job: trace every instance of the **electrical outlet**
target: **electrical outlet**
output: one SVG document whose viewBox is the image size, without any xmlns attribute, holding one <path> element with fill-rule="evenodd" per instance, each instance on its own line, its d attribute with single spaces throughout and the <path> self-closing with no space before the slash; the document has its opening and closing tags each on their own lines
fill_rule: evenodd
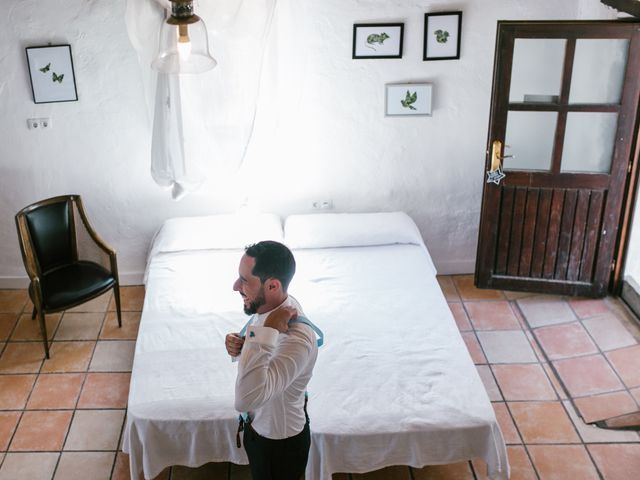
<svg viewBox="0 0 640 480">
<path fill-rule="evenodd" d="M 314 201 L 312 204 L 313 208 L 316 209 L 328 210 L 333 208 L 333 205 L 332 200 L 328 199 L 329 200 L 322 200 Z"/>
<path fill-rule="evenodd" d="M 38 130 L 48 130 L 52 128 L 52 122 L 50 116 L 45 118 L 33 118 L 27 119 L 28 128 Z"/>
</svg>

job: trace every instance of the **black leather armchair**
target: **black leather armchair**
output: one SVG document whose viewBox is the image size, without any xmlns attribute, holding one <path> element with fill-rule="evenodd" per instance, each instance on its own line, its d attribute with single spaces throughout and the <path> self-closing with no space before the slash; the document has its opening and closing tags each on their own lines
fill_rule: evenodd
<svg viewBox="0 0 640 480">
<path fill-rule="evenodd" d="M 95 233 L 88 220 L 79 195 L 67 195 L 52 198 L 29 205 L 17 213 L 15 217 L 22 256 L 27 273 L 30 279 L 29 294 L 34 306 L 32 319 L 38 316 L 46 358 L 50 358 L 45 321 L 45 314 L 57 312 L 79 305 L 100 295 L 113 288 L 117 312 L 118 323 L 121 328 L 121 312 L 119 286 L 116 253 Z"/>
</svg>

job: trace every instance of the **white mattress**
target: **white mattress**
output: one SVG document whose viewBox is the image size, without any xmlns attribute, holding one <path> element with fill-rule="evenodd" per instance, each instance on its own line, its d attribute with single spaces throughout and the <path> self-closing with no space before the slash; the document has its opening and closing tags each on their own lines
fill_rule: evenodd
<svg viewBox="0 0 640 480">
<path fill-rule="evenodd" d="M 423 245 L 395 244 L 358 247 L 293 250 L 299 267 L 289 290 L 301 303 L 309 318 L 326 334 L 309 387 L 312 442 L 306 478 L 327 480 L 335 472 L 364 472 L 392 465 L 448 464 L 478 457 L 486 461 L 491 478 L 509 478 L 506 448 L 491 405 L 439 287 L 428 251 Z M 229 331 L 238 331 L 246 320 L 238 293 L 231 291 L 242 250 L 183 250 L 167 253 L 158 248 L 149 260 L 146 296 L 134 361 L 123 450 L 129 454 L 132 477 L 143 470 L 145 478 L 153 478 L 169 465 L 198 466 L 215 460 L 246 464 L 245 450 L 236 448 L 237 413 L 232 409 L 236 368 L 225 352 L 224 337 Z"/>
</svg>

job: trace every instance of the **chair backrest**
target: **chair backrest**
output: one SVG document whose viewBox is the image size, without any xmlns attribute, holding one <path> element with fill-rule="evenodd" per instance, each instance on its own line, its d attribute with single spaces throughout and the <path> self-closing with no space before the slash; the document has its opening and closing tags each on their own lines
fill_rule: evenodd
<svg viewBox="0 0 640 480">
<path fill-rule="evenodd" d="M 75 259 L 75 227 L 73 217 L 73 204 L 74 196 L 61 196 L 35 203 L 21 210 L 15 217 L 18 224 L 18 232 L 21 239 L 22 250 L 32 250 L 37 262 L 36 269 L 43 273 L 55 267 L 70 263 Z M 28 240 L 21 237 L 26 233 L 28 233 Z M 26 262 L 30 254 L 24 257 Z M 23 225 L 22 232 L 20 225 L 21 221 Z M 23 251 L 23 256 L 27 253 Z"/>
</svg>

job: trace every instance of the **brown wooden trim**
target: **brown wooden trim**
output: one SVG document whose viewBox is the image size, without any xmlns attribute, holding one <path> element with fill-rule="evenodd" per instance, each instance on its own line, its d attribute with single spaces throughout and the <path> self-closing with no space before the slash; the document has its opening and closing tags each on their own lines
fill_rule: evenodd
<svg viewBox="0 0 640 480">
<path fill-rule="evenodd" d="M 561 221 L 565 194 L 563 190 L 554 190 L 552 195 L 551 208 L 549 218 L 549 226 L 547 232 L 547 237 L 545 255 L 542 276 L 546 279 L 553 279 L 555 272 L 559 241 L 561 230 Z"/>
<path fill-rule="evenodd" d="M 506 105 L 508 98 L 503 101 L 499 109 L 494 103 L 501 101 L 498 92 L 508 87 L 511 79 L 511 62 L 501 65 L 498 58 L 511 58 L 513 51 L 513 37 L 504 34 L 501 30 L 500 22 L 497 23 L 495 52 L 490 115 L 485 164 L 485 171 L 489 171 L 491 161 L 490 146 L 494 139 L 504 139 L 506 126 Z M 499 222 L 481 222 L 479 228 L 479 238 L 491 238 L 491 241 L 479 241 L 476 253 L 476 265 L 474 279 L 475 284 L 486 284 L 493 271 L 496 260 L 498 231 Z M 500 205 L 502 187 L 492 184 L 487 184 L 485 179 L 483 183 L 483 188 L 481 212 L 481 218 L 485 218 L 487 205 Z"/>
<path fill-rule="evenodd" d="M 594 274 L 597 248 L 600 236 L 599 233 L 602 220 L 602 213 L 606 195 L 605 191 L 592 191 L 589 206 L 586 229 L 588 233 L 585 237 L 582 257 L 583 259 L 582 264 L 580 268 L 579 279 L 581 281 L 591 282 Z"/>
<path fill-rule="evenodd" d="M 589 208 L 590 194 L 590 190 L 579 190 L 578 195 L 576 209 L 574 219 L 573 231 L 566 278 L 571 281 L 575 281 L 579 280 L 580 274 L 580 267 L 583 262 L 584 243 L 586 234 L 587 218 Z"/>
<path fill-rule="evenodd" d="M 636 0 L 599 0 L 604 4 L 613 8 L 621 12 L 627 13 L 636 17 L 640 17 L 640 1 Z"/>
<path fill-rule="evenodd" d="M 511 102 L 508 106 L 508 111 L 521 111 L 544 112 L 593 112 L 616 113 L 620 111 L 620 104 L 572 104 L 542 103 Z"/>
<path fill-rule="evenodd" d="M 568 267 L 571 243 L 573 236 L 573 229 L 577 203 L 578 190 L 565 190 L 565 199 L 563 208 L 560 235 L 558 245 L 558 254 L 556 258 L 556 264 L 554 278 L 563 280 L 566 279 Z"/>
<path fill-rule="evenodd" d="M 546 279 L 537 279 L 531 278 L 496 275 L 495 274 L 491 277 L 488 288 L 505 290 L 514 289 L 532 292 L 544 293 L 548 293 L 552 285 L 554 293 L 561 295 L 565 295 L 595 297 L 600 297 L 606 294 L 606 288 L 599 286 L 596 290 L 590 282 L 571 282 L 566 280 Z"/>
<path fill-rule="evenodd" d="M 497 246 L 495 254 L 495 272 L 502 273 L 506 273 L 509 255 L 509 247 L 511 238 L 513 211 L 514 205 L 515 189 L 511 188 L 501 188 L 500 215 L 498 230 Z"/>
<path fill-rule="evenodd" d="M 545 257 L 549 222 L 552 195 L 553 190 L 545 188 L 541 190 L 534 239 L 533 255 L 531 265 L 531 271 L 530 276 L 539 278 L 542 277 L 543 265 Z"/>
<path fill-rule="evenodd" d="M 603 219 L 602 231 L 608 234 L 602 238 L 598 254 L 598 264 L 596 268 L 596 278 L 606 275 L 608 288 L 615 288 L 613 282 L 614 274 L 611 265 L 620 244 L 624 240 L 621 236 L 621 230 L 623 215 L 623 204 L 627 193 L 628 167 L 628 162 L 632 154 L 632 147 L 637 130 L 638 110 L 640 98 L 640 77 L 638 73 L 640 69 L 640 34 L 636 23 L 633 36 L 630 43 L 621 102 L 622 108 L 619 115 L 617 131 L 611 170 L 611 185 L 617 185 L 619 188 L 614 188 L 609 192 Z"/>
<path fill-rule="evenodd" d="M 523 229 L 525 221 L 525 212 L 527 188 L 515 188 L 515 195 L 511 231 L 511 238 L 508 246 L 509 252 L 509 257 L 507 265 L 507 273 L 510 275 L 518 275 L 520 261 L 522 242 Z"/>
<path fill-rule="evenodd" d="M 621 217 L 621 224 L 619 232 L 619 239 L 615 253 L 616 263 L 611 279 L 610 292 L 619 296 L 622 288 L 622 278 L 627 258 L 628 244 L 630 240 L 631 224 L 635 209 L 636 200 L 638 197 L 638 184 L 640 173 L 638 166 L 640 159 L 640 108 L 636 110 L 635 123 L 634 145 L 631 146 L 631 151 L 634 154 L 628 158 L 631 163 L 631 170 L 627 175 L 627 183 L 625 188 L 624 197 L 625 201 L 622 210 Z M 640 29 L 637 29 L 635 35 L 630 44 L 630 50 L 640 43 Z M 636 71 L 630 72 L 635 76 L 640 69 L 640 59 L 636 58 L 634 67 Z"/>
<path fill-rule="evenodd" d="M 632 160 L 631 169 L 628 178 L 628 182 L 625 194 L 626 199 L 622 216 L 622 224 L 620 230 L 620 236 L 621 240 L 618 246 L 616 256 L 617 260 L 612 279 L 611 292 L 616 295 L 620 295 L 622 287 L 623 273 L 625 271 L 632 223 L 632 219 L 634 218 L 636 202 L 638 197 L 638 183 L 640 170 L 637 165 L 640 160 L 640 115 L 636 122 L 636 137 L 634 149 L 635 153 Z"/>
<path fill-rule="evenodd" d="M 536 219 L 538 215 L 538 210 L 540 189 L 529 189 L 527 193 L 522 239 L 522 243 L 518 275 L 523 276 L 529 276 L 531 271 L 531 266 L 533 255 L 535 232 L 537 225 Z"/>
<path fill-rule="evenodd" d="M 581 188 L 585 188 L 595 190 L 608 189 L 610 182 L 610 176 L 606 174 L 588 173 L 562 173 L 555 175 L 550 172 L 529 172 L 505 169 L 505 173 L 506 177 L 502 180 L 502 185 L 515 187 L 520 186 L 554 188 L 575 188 L 576 182 L 579 182 Z"/>
<path fill-rule="evenodd" d="M 616 20 L 606 20 L 598 21 L 594 20 L 584 21 L 507 21 L 499 22 L 503 27 L 505 33 L 513 36 L 517 30 L 517 38 L 543 38 L 556 39 L 577 38 L 596 39 L 629 38 L 633 35 L 634 25 L 637 21 L 636 19 L 618 19 Z M 592 27 L 597 25 L 598 29 L 586 30 L 585 27 Z M 562 31 L 558 31 L 557 26 L 562 26 Z"/>
<path fill-rule="evenodd" d="M 72 258 L 74 262 L 78 262 L 78 252 L 77 237 L 75 217 L 74 207 L 73 203 L 74 199 L 72 195 L 66 202 L 68 211 L 68 219 L 70 226 L 71 248 L 72 254 Z"/>
</svg>

